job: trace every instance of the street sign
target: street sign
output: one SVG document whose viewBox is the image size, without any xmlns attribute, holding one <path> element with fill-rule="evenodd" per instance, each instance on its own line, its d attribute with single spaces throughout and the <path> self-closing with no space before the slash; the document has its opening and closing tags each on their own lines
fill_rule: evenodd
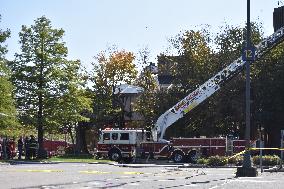
<svg viewBox="0 0 284 189">
<path fill-rule="evenodd" d="M 242 60 L 245 61 L 254 61 L 255 59 L 255 47 L 253 46 L 249 47 L 245 47 L 242 52 Z"/>
</svg>

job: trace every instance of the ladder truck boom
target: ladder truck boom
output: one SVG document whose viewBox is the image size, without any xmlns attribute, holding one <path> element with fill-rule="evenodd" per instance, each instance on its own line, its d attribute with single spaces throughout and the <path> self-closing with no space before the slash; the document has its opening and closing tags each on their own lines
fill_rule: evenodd
<svg viewBox="0 0 284 189">
<path fill-rule="evenodd" d="M 152 135 L 154 141 L 166 141 L 163 139 L 166 129 L 193 109 L 213 94 L 220 89 L 221 85 L 233 77 L 237 74 L 243 69 L 246 62 L 242 60 L 242 57 L 239 58 L 219 72 L 184 98 L 160 116 L 152 129 Z M 260 42 L 256 47 L 255 56 L 256 60 L 259 59 L 266 53 L 278 44 L 283 41 L 284 37 L 284 26 L 274 33 Z"/>
</svg>

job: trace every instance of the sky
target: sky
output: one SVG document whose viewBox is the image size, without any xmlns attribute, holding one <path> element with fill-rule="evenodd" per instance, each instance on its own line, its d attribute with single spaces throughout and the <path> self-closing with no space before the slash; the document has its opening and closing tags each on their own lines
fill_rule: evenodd
<svg viewBox="0 0 284 189">
<path fill-rule="evenodd" d="M 210 29 L 213 33 L 217 33 L 220 27 L 226 24 L 237 26 L 244 26 L 246 21 L 246 6 L 247 0 L 0 0 L 0 13 L 2 16 L 0 27 L 2 29 L 10 28 L 12 35 L 6 42 L 9 51 L 6 57 L 11 60 L 16 52 L 20 52 L 18 34 L 23 24 L 29 26 L 34 24 L 34 20 L 44 15 L 51 20 L 53 28 L 62 28 L 66 31 L 63 40 L 68 48 L 68 59 L 80 59 L 84 66 L 91 69 L 91 62 L 94 62 L 94 56 L 111 46 L 115 45 L 119 49 L 124 49 L 136 53 L 147 46 L 150 52 L 150 61 L 156 62 L 156 57 L 161 53 L 165 52 L 169 44 L 168 39 L 176 35 L 182 31 L 200 28 L 201 25 L 210 25 Z M 273 10 L 279 5 L 284 5 L 284 1 L 272 0 L 251 0 L 251 21 L 255 21 L 263 23 L 265 36 L 273 33 Z"/>
</svg>

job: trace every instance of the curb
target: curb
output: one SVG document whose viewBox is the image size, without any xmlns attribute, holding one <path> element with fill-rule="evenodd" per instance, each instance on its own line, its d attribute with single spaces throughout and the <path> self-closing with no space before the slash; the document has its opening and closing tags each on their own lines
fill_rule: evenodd
<svg viewBox="0 0 284 189">
<path fill-rule="evenodd" d="M 93 164 L 108 164 L 112 165 L 115 163 L 113 162 L 78 162 L 80 161 L 76 162 L 72 162 L 56 161 L 20 161 L 8 160 L 5 162 L 0 162 L 0 165 L 15 164 L 52 164 L 67 163 L 78 163 Z"/>
<path fill-rule="evenodd" d="M 106 164 L 113 165 L 117 163 L 112 162 L 90 162 L 87 164 Z"/>
<path fill-rule="evenodd" d="M 72 162 L 56 161 L 42 161 L 38 162 L 28 161 L 8 161 L 7 164 L 58 164 L 62 163 L 66 164 L 73 163 L 77 163 L 92 164 L 110 164 L 112 163 L 106 162 Z"/>
<path fill-rule="evenodd" d="M 124 167 L 139 168 L 144 168 L 149 167 L 147 168 L 152 167 L 179 167 L 179 165 L 165 165 L 149 164 L 112 164 L 115 166 Z"/>
<path fill-rule="evenodd" d="M 183 163 L 176 164 L 178 163 L 169 163 L 153 164 L 155 163 L 149 164 L 125 164 L 113 163 L 109 165 L 112 165 L 122 167 L 140 168 L 147 167 L 169 167 L 186 168 L 236 168 L 240 166 L 235 166 L 231 165 L 227 166 L 208 166 L 200 164 L 190 164 L 186 163 L 182 164 Z"/>
<path fill-rule="evenodd" d="M 14 164 L 12 165 L 19 164 L 58 164 L 58 162 L 40 162 L 26 161 L 8 161 L 7 163 L 11 165 Z"/>
<path fill-rule="evenodd" d="M 0 161 L 0 165 L 11 165 L 9 163 L 1 162 Z"/>
<path fill-rule="evenodd" d="M 264 168 L 264 172 L 284 172 L 284 168 L 280 167 L 271 167 L 273 168 L 265 169 Z"/>
</svg>

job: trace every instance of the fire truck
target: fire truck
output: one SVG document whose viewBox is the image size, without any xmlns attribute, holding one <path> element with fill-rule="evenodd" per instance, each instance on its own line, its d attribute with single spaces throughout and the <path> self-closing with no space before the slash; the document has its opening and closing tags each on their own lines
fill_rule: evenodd
<svg viewBox="0 0 284 189">
<path fill-rule="evenodd" d="M 119 161 L 124 160 L 125 162 L 129 162 L 134 158 L 153 158 L 157 159 L 161 158 L 166 159 L 170 159 L 177 163 L 186 162 L 195 163 L 200 156 L 205 157 L 216 155 L 224 156 L 237 153 L 245 149 L 245 140 L 239 140 L 226 137 L 214 138 L 173 138 L 169 141 L 154 141 L 148 136 L 151 134 L 143 129 L 133 129 L 129 128 L 125 129 L 108 128 L 101 131 L 100 138 L 97 147 L 97 157 L 104 157 L 114 161 Z"/>
<path fill-rule="evenodd" d="M 143 129 L 105 129 L 101 131 L 99 141 L 97 145 L 97 155 L 108 157 L 112 160 L 119 161 L 122 159 L 130 159 L 133 157 L 152 157 L 156 158 L 163 157 L 170 158 L 175 162 L 185 162 L 183 161 L 195 162 L 200 155 L 204 156 L 217 155 L 226 155 L 232 153 L 237 153 L 245 148 L 245 140 L 232 140 L 226 137 L 222 138 L 174 138 L 169 141 L 165 140 L 164 136 L 166 129 L 212 95 L 221 88 L 221 86 L 244 69 L 246 61 L 245 61 L 240 57 L 234 61 L 180 101 L 160 116 L 150 132 Z M 284 38 L 284 26 L 274 33 L 260 42 L 255 48 L 255 60 L 259 59 L 278 44 L 282 42 Z"/>
</svg>

